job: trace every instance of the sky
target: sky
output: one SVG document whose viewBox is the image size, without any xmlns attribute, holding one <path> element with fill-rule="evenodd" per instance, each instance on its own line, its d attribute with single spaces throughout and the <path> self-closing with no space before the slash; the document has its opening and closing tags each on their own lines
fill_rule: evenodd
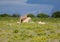
<svg viewBox="0 0 60 42">
<path fill-rule="evenodd" d="M 56 11 L 60 11 L 60 7 L 59 3 L 60 5 L 60 0 L 0 0 L 0 14 L 5 13 L 12 14 L 16 13 L 17 14 L 21 14 L 22 15 L 30 13 L 35 14 L 35 15 L 39 13 L 43 13 L 51 15 L 52 13 Z"/>
</svg>

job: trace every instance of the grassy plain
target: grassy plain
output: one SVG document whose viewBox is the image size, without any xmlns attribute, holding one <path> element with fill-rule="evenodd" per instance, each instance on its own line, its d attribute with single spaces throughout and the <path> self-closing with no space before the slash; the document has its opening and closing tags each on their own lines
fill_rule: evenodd
<svg viewBox="0 0 60 42">
<path fill-rule="evenodd" d="M 31 19 L 36 23 L 20 23 L 22 24 L 17 23 L 19 20 L 19 18 L 13 17 L 0 17 L 0 42 L 60 42 L 60 18 L 35 18 Z M 46 24 L 42 25 L 43 24 L 39 24 L 36 22 L 41 21 L 46 22 Z"/>
</svg>

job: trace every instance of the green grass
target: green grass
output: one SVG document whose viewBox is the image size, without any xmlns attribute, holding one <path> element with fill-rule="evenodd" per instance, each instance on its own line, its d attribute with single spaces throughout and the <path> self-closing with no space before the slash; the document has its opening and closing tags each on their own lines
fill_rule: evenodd
<svg viewBox="0 0 60 42">
<path fill-rule="evenodd" d="M 60 41 L 60 18 L 33 18 L 32 20 L 37 23 L 26 23 L 18 24 L 17 21 L 19 21 L 19 18 L 11 17 L 0 17 L 0 42 L 50 42 L 48 41 L 53 42 L 54 42 L 55 39 Z M 41 24 L 39 24 L 36 22 L 41 21 L 48 23 L 43 25 Z"/>
</svg>

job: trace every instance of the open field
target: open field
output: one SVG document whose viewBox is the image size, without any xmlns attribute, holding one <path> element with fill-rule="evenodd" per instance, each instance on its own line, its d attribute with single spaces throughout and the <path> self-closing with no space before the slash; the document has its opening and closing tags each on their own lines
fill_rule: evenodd
<svg viewBox="0 0 60 42">
<path fill-rule="evenodd" d="M 11 17 L 0 17 L 0 42 L 60 42 L 60 18 L 41 18 L 39 19 L 40 18 L 36 19 L 38 18 L 31 19 L 36 23 L 20 23 L 22 24 L 17 23 L 19 20 L 19 18 Z M 39 24 L 36 22 L 41 21 L 46 22 L 46 24 L 42 25 L 43 24 Z"/>
</svg>

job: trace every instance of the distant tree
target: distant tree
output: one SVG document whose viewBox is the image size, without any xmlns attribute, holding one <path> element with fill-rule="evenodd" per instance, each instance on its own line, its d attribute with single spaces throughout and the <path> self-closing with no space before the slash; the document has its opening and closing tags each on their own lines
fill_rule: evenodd
<svg viewBox="0 0 60 42">
<path fill-rule="evenodd" d="M 10 17 L 10 15 L 5 13 L 4 14 L 0 14 L 0 17 Z"/>
<path fill-rule="evenodd" d="M 49 15 L 42 13 L 36 15 L 38 16 L 36 17 L 41 18 L 48 18 L 49 16 Z"/>
<path fill-rule="evenodd" d="M 20 17 L 20 14 L 13 14 L 12 17 Z"/>
<path fill-rule="evenodd" d="M 32 14 L 28 14 L 27 16 L 33 18 L 36 16 Z"/>
<path fill-rule="evenodd" d="M 60 11 L 57 11 L 53 13 L 51 17 L 58 18 L 60 17 Z"/>
</svg>

